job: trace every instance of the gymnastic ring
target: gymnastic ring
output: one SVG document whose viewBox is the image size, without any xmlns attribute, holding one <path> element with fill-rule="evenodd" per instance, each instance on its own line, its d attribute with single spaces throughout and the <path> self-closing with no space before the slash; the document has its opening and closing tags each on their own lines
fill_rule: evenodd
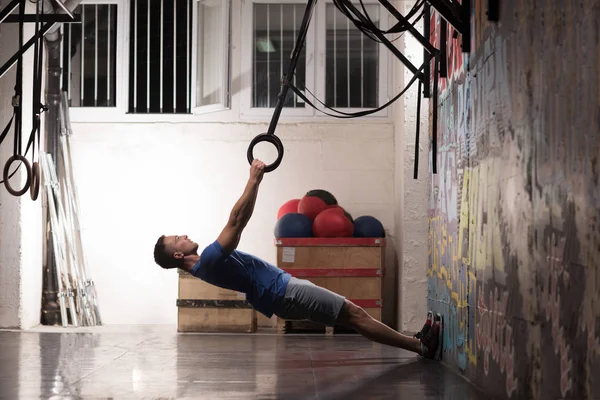
<svg viewBox="0 0 600 400">
<path fill-rule="evenodd" d="M 280 164 L 282 160 L 284 153 L 284 149 L 283 145 L 281 141 L 277 136 L 267 133 L 263 133 L 256 136 L 250 143 L 247 154 L 248 161 L 251 165 L 254 159 L 253 150 L 255 146 L 259 143 L 264 141 L 273 144 L 276 148 L 278 152 L 278 155 L 276 159 L 272 164 L 265 166 L 264 172 L 270 172 L 276 169 Z"/>
<path fill-rule="evenodd" d="M 31 177 L 30 194 L 32 201 L 36 201 L 38 197 L 40 185 L 40 172 L 39 163 L 37 162 L 33 162 L 32 164 L 31 173 Z"/>
<path fill-rule="evenodd" d="M 3 173 L 3 177 L 4 183 L 8 192 L 15 196 L 21 196 L 29 189 L 31 181 L 31 167 L 29 162 L 24 156 L 20 155 L 14 155 L 9 158 L 4 167 Z M 24 165 L 26 169 L 26 182 L 24 186 L 21 190 L 17 191 L 13 189 L 10 185 L 9 180 L 9 171 L 11 164 L 16 161 L 21 161 Z"/>
</svg>

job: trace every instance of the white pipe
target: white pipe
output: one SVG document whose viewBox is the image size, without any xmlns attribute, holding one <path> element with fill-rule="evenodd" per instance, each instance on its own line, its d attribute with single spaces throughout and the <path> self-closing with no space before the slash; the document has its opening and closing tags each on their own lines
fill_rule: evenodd
<svg viewBox="0 0 600 400">
<path fill-rule="evenodd" d="M 45 14 L 66 14 L 66 12 L 54 2 L 50 0 L 44 0 L 44 8 Z M 55 24 L 45 35 L 45 39 L 50 42 L 53 42 L 61 39 L 61 36 L 59 36 L 59 30 L 62 24 Z M 81 0 L 68 0 L 63 2 L 63 5 L 72 13 L 81 2 Z"/>
</svg>

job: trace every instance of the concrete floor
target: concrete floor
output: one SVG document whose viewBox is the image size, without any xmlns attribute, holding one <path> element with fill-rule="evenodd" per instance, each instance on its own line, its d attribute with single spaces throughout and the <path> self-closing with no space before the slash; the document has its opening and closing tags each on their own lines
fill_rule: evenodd
<svg viewBox="0 0 600 400">
<path fill-rule="evenodd" d="M 463 379 L 439 363 L 421 359 L 408 352 L 370 342 L 357 335 L 326 336 L 320 335 L 292 335 L 280 336 L 273 334 L 231 335 L 179 334 L 172 327 L 106 327 L 70 329 L 40 327 L 28 332 L 0 331 L 0 399 L 141 399 L 346 399 L 399 399 L 418 400 L 422 399 L 467 400 L 485 398 Z"/>
</svg>

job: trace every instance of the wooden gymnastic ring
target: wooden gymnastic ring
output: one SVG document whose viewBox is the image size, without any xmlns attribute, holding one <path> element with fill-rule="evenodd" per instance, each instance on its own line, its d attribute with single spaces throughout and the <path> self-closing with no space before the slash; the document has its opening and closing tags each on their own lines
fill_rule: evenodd
<svg viewBox="0 0 600 400">
<path fill-rule="evenodd" d="M 39 163 L 37 162 L 33 162 L 32 164 L 31 173 L 32 171 L 31 176 L 30 195 L 32 200 L 36 201 L 38 197 L 40 185 L 40 172 Z"/>
<path fill-rule="evenodd" d="M 274 145 L 278 151 L 278 155 L 275 161 L 271 165 L 266 165 L 264 171 L 266 172 L 270 172 L 276 169 L 280 164 L 282 160 L 284 153 L 284 149 L 283 145 L 281 141 L 277 136 L 267 133 L 263 133 L 256 136 L 251 142 L 248 148 L 247 155 L 248 161 L 251 165 L 254 159 L 253 150 L 256 145 L 261 142 L 265 141 L 270 143 Z"/>
<path fill-rule="evenodd" d="M 15 196 L 21 196 L 29 189 L 31 181 L 31 167 L 29 162 L 24 156 L 20 155 L 14 155 L 9 158 L 4 167 L 3 173 L 3 177 L 4 183 L 6 188 L 9 193 Z M 17 191 L 13 189 L 10 185 L 9 180 L 9 171 L 11 164 L 16 161 L 21 161 L 25 165 L 26 171 L 26 182 L 24 186 L 21 190 Z"/>
</svg>

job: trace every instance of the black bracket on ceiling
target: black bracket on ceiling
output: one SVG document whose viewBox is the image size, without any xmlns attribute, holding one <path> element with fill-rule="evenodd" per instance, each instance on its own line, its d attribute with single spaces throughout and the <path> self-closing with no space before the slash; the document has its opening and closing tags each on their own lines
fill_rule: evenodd
<svg viewBox="0 0 600 400">
<path fill-rule="evenodd" d="M 489 21 L 495 22 L 499 21 L 500 7 L 499 0 L 488 0 L 487 3 L 487 17 Z"/>
<path fill-rule="evenodd" d="M 22 47 L 16 51 L 14 55 L 7 60 L 0 68 L 0 78 L 18 61 L 19 57 L 27 51 L 37 40 L 45 35 L 55 24 L 54 22 L 48 22 L 43 25 L 37 35 L 33 35 Z"/>
<path fill-rule="evenodd" d="M 58 0 L 52 0 L 67 14 L 47 14 L 42 18 L 47 22 L 80 22 L 80 20 L 66 7 L 62 1 Z M 6 18 L 7 22 L 19 22 L 19 15 L 9 15 L 18 7 L 20 0 L 13 0 L 0 10 L 0 23 L 4 22 Z M 33 15 L 25 14 L 23 22 L 35 22 L 35 14 Z"/>
<path fill-rule="evenodd" d="M 389 32 L 395 32 L 394 28 L 399 26 L 403 26 L 411 32 L 432 55 L 429 57 L 434 57 L 439 51 L 427 42 L 414 26 L 393 6 L 386 0 L 379 0 L 379 3 L 383 5 L 388 11 L 398 19 L 399 23 L 393 28 Z M 375 32 L 374 35 L 414 74 L 422 81 L 426 79 L 422 71 L 421 71 L 388 40 L 382 32 Z M 359 9 L 350 2 L 345 5 L 356 15 L 360 15 Z"/>
<path fill-rule="evenodd" d="M 0 23 L 1 23 L 17 8 L 19 4 L 19 0 L 13 0 L 8 4 L 4 7 L 4 8 L 0 10 Z"/>
<path fill-rule="evenodd" d="M 471 26 L 470 22 L 471 18 L 471 0 L 462 0 L 462 4 L 456 0 L 427 0 L 428 3 L 439 13 L 441 17 L 455 29 L 462 37 L 462 52 L 470 52 L 471 32 Z"/>
<path fill-rule="evenodd" d="M 398 21 L 398 23 L 388 31 L 391 33 L 394 32 L 400 32 L 404 30 L 408 30 L 419 42 L 427 51 L 427 52 L 433 56 L 437 55 L 440 52 L 429 42 L 429 36 L 427 33 L 427 38 L 423 35 L 411 24 L 409 20 L 405 17 L 393 6 L 386 0 L 378 0 Z"/>
<path fill-rule="evenodd" d="M 431 6 L 425 3 L 424 8 L 423 34 L 429 44 L 430 42 L 430 28 L 431 10 Z M 431 98 L 431 79 L 430 81 L 431 73 L 431 62 L 428 62 L 425 67 L 424 74 L 426 78 L 424 81 L 423 90 L 423 94 L 424 98 Z M 426 59 L 428 52 L 424 47 L 423 54 L 423 59 Z"/>
<path fill-rule="evenodd" d="M 65 14 L 46 14 L 42 17 L 43 22 L 58 23 L 81 23 L 81 14 L 75 14 L 73 18 Z M 20 16 L 12 14 L 14 15 L 8 15 L 3 22 L 8 23 L 19 23 Z M 36 14 L 25 14 L 23 17 L 23 22 L 28 23 L 36 23 Z"/>
<path fill-rule="evenodd" d="M 5 75 L 10 68 L 15 65 L 21 56 L 53 27 L 56 23 L 81 23 L 81 16 L 73 14 L 69 12 L 69 14 L 47 14 L 37 17 L 42 24 L 37 34 L 35 34 L 0 67 L 0 78 Z M 10 14 L 20 5 L 20 0 L 13 0 L 0 11 L 0 23 L 4 22 L 9 23 L 36 23 L 36 14 Z M 64 4 L 58 0 L 53 0 L 64 9 Z"/>
</svg>

